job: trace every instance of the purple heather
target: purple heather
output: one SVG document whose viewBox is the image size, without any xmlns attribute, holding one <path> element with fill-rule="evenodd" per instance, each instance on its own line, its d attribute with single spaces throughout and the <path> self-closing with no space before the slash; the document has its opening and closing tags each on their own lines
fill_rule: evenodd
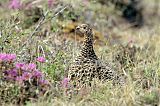
<svg viewBox="0 0 160 106">
<path fill-rule="evenodd" d="M 48 0 L 48 6 L 51 7 L 52 7 L 54 2 L 56 1 L 54 0 Z"/>
<path fill-rule="evenodd" d="M 19 69 L 23 67 L 24 65 L 25 67 L 25 63 L 16 63 L 15 66 L 18 70 Z"/>
<path fill-rule="evenodd" d="M 7 80 L 15 80 L 15 78 L 18 74 L 16 69 L 11 69 L 13 70 L 8 70 L 4 71 L 5 76 L 4 74 L 4 76 L 6 79 Z"/>
<path fill-rule="evenodd" d="M 32 70 L 36 69 L 36 64 L 32 63 L 30 63 L 26 66 L 28 66 L 28 70 Z"/>
<path fill-rule="evenodd" d="M 21 7 L 21 3 L 20 0 L 11 0 L 9 6 L 9 8 L 14 9 L 19 9 Z"/>
<path fill-rule="evenodd" d="M 14 61 L 16 58 L 16 54 L 7 54 L 6 57 L 7 61 Z"/>
<path fill-rule="evenodd" d="M 0 61 L 5 61 L 6 59 L 6 55 L 8 54 L 2 53 L 0 55 Z"/>
<path fill-rule="evenodd" d="M 61 83 L 64 88 L 68 88 L 69 83 L 70 79 L 68 78 L 64 78 L 61 82 Z"/>
<path fill-rule="evenodd" d="M 48 85 L 50 83 L 48 82 L 50 81 L 46 80 L 43 79 L 38 82 L 43 85 Z"/>
<path fill-rule="evenodd" d="M 13 77 L 17 76 L 17 74 L 18 74 L 16 69 L 11 69 L 13 70 L 8 71 L 8 74 L 12 76 Z"/>
<path fill-rule="evenodd" d="M 32 77 L 31 73 L 27 72 L 24 72 L 22 75 L 23 80 L 28 80 Z"/>
<path fill-rule="evenodd" d="M 1 53 L 0 56 L 0 61 L 14 61 L 16 58 L 16 54 L 11 54 Z"/>
<path fill-rule="evenodd" d="M 46 61 L 44 57 L 38 57 L 37 60 L 38 61 L 42 63 L 44 63 Z"/>
<path fill-rule="evenodd" d="M 40 70 L 35 70 L 33 73 L 33 77 L 41 78 L 43 76 L 42 72 L 38 71 Z"/>
</svg>

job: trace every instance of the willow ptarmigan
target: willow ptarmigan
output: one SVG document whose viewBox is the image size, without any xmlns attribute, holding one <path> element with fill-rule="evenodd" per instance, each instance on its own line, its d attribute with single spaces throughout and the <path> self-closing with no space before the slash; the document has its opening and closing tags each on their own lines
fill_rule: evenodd
<svg viewBox="0 0 160 106">
<path fill-rule="evenodd" d="M 78 83 L 90 83 L 94 78 L 98 79 L 102 81 L 111 80 L 117 80 L 119 79 L 117 73 L 113 69 L 106 65 L 101 62 L 96 55 L 93 48 L 93 37 L 92 28 L 87 24 L 83 24 L 77 27 L 76 28 L 76 32 L 78 32 L 84 35 L 84 40 L 82 48 L 79 55 L 76 58 L 69 68 L 68 79 L 69 77 L 71 81 L 74 81 Z"/>
</svg>

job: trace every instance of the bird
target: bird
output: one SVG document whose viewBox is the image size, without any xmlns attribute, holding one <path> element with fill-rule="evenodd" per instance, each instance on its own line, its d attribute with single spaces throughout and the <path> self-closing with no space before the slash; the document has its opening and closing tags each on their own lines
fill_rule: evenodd
<svg viewBox="0 0 160 106">
<path fill-rule="evenodd" d="M 93 32 L 91 26 L 88 24 L 82 24 L 78 26 L 77 25 L 75 32 L 81 34 L 84 36 L 84 40 L 80 52 L 76 58 L 74 60 L 69 67 L 68 76 L 69 80 L 75 82 L 75 85 L 80 84 L 84 84 L 89 85 L 87 84 L 91 85 L 91 82 L 95 79 L 97 79 L 103 82 L 105 81 L 112 80 L 119 80 L 118 74 L 117 74 L 115 70 L 114 70 L 109 66 L 108 65 L 103 63 L 97 56 L 94 50 L 93 45 Z"/>
</svg>

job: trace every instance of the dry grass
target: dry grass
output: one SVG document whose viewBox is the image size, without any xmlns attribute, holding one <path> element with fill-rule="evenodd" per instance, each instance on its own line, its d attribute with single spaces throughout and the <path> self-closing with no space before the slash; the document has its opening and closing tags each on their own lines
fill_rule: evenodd
<svg viewBox="0 0 160 106">
<path fill-rule="evenodd" d="M 159 96 L 160 98 L 160 66 L 159 62 L 160 58 L 160 47 L 159 49 L 160 41 L 160 31 L 159 22 L 156 17 L 152 17 L 153 20 L 147 19 L 147 15 L 152 13 L 152 11 L 147 11 L 145 19 L 149 24 L 145 25 L 141 28 L 133 28 L 125 21 L 113 10 L 113 6 L 108 7 L 100 5 L 95 2 L 89 2 L 85 5 L 79 0 L 75 4 L 75 0 L 61 0 L 65 3 L 62 5 L 68 4 L 72 5 L 73 9 L 67 9 L 62 12 L 62 20 L 59 20 L 57 17 L 52 20 L 54 12 L 49 12 L 45 20 L 45 24 L 41 26 L 42 30 L 39 30 L 39 32 L 47 29 L 49 34 L 47 36 L 43 36 L 43 34 L 38 35 L 37 33 L 30 39 L 31 34 L 38 23 L 36 23 L 27 29 L 22 29 L 23 23 L 23 19 L 21 19 L 23 11 L 10 11 L 6 9 L 1 9 L 1 14 L 4 13 L 1 17 L 0 26 L 0 52 L 12 53 L 16 53 L 18 56 L 18 61 L 22 61 L 33 62 L 36 57 L 43 55 L 46 57 L 47 61 L 42 67 L 41 65 L 42 70 L 47 73 L 51 80 L 53 84 L 53 88 L 51 90 L 52 94 L 47 97 L 41 98 L 36 102 L 27 102 L 26 106 L 50 106 L 54 105 L 59 106 L 89 106 L 87 105 L 96 106 L 135 106 L 133 105 L 139 106 L 143 105 L 156 106 L 160 105 Z M 78 95 L 74 95 L 69 101 L 62 88 L 58 88 L 55 84 L 59 83 L 66 75 L 68 66 L 72 61 L 73 57 L 78 53 L 80 47 L 80 43 L 75 41 L 71 38 L 67 40 L 65 36 L 69 37 L 70 34 L 74 35 L 74 32 L 67 31 L 70 33 L 62 33 L 62 27 L 68 23 L 72 23 L 70 19 L 74 17 L 68 17 L 68 12 L 71 12 L 73 15 L 77 13 L 80 17 L 77 23 L 81 23 L 86 22 L 92 24 L 94 29 L 103 34 L 106 39 L 102 45 L 95 45 L 96 54 L 104 61 L 110 64 L 121 73 L 125 72 L 126 82 L 125 86 L 114 86 L 109 82 L 104 83 L 96 82 L 95 86 L 90 87 L 82 89 Z M 114 62 L 114 55 L 117 55 L 118 51 L 122 50 L 119 45 L 123 45 L 125 49 L 129 41 L 132 41 L 131 46 L 135 46 L 137 50 L 135 56 L 134 66 L 130 66 L 129 59 L 130 61 L 130 57 L 127 57 L 127 61 L 125 64 L 125 68 L 119 64 L 118 60 Z M 154 3 L 148 0 L 144 0 L 144 4 L 147 4 L 152 7 Z M 88 11 L 88 15 L 92 18 L 87 20 L 85 11 Z M 10 15 L 3 12 L 6 11 L 13 13 Z M 58 4 L 53 9 L 60 8 Z M 22 47 L 22 45 L 28 40 L 27 44 Z M 117 24 L 114 26 L 113 20 Z M 12 103 L 8 106 L 14 106 Z M 58 23 L 63 23 L 62 26 Z M 46 13 L 46 7 L 44 10 Z M 19 15 L 15 14 L 19 12 Z M 18 16 L 19 20 L 16 20 Z"/>
</svg>

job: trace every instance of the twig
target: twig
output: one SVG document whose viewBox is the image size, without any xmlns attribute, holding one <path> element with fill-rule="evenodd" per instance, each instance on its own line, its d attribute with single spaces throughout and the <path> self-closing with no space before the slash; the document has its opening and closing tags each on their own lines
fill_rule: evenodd
<svg viewBox="0 0 160 106">
<path fill-rule="evenodd" d="M 47 15 L 48 15 L 49 11 L 47 11 L 43 16 L 34 30 L 31 34 L 30 38 L 32 38 L 32 37 L 38 30 L 43 23 Z"/>
<path fill-rule="evenodd" d="M 53 19 L 62 12 L 67 8 L 68 8 L 69 5 L 65 6 L 63 7 L 65 8 L 63 8 L 59 11 L 56 13 L 55 14 L 52 18 Z"/>
<path fill-rule="evenodd" d="M 34 30 L 30 35 L 28 39 L 22 46 L 22 49 L 28 42 L 28 40 L 33 41 L 31 40 L 32 38 L 38 30 L 43 23 L 44 25 L 44 22 L 46 18 L 47 14 L 48 16 L 49 11 L 47 11 L 43 16 L 36 27 L 35 28 Z M 62 12 L 69 6 L 67 5 L 68 6 L 64 6 L 64 8 L 63 8 L 58 12 L 54 14 L 56 15 L 52 15 L 54 16 L 50 19 L 53 19 Z M 31 43 L 30 41 L 29 43 Z"/>
<path fill-rule="evenodd" d="M 28 39 L 22 46 L 22 48 L 26 45 L 29 40 L 32 41 L 31 38 L 32 40 L 33 35 L 35 35 L 35 34 L 43 23 L 45 19 L 49 12 L 48 10 L 43 16 L 36 27 L 35 28 L 34 30 L 30 35 Z"/>
</svg>

